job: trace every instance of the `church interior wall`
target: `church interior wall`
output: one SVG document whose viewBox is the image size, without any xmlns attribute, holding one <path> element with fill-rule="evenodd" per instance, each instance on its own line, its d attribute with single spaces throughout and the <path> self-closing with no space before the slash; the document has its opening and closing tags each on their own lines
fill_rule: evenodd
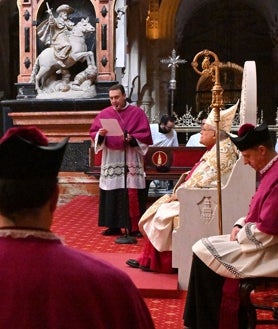
<svg viewBox="0 0 278 329">
<path fill-rule="evenodd" d="M 161 114 L 167 112 L 169 105 L 169 88 L 170 71 L 167 65 L 159 63 L 161 59 L 170 56 L 172 48 L 176 48 L 178 56 L 187 60 L 186 64 L 179 65 L 177 69 L 177 86 L 175 102 L 175 112 L 183 114 L 188 104 L 196 111 L 195 97 L 198 78 L 190 64 L 195 54 L 203 49 L 209 49 L 217 53 L 221 61 L 225 62 L 230 61 L 242 66 L 246 60 L 255 60 L 257 65 L 258 83 L 258 109 L 265 112 L 264 117 L 272 124 L 276 116 L 276 109 L 278 105 L 278 89 L 276 80 L 278 63 L 277 26 L 278 4 L 276 0 L 255 1 L 247 0 L 223 1 L 207 0 L 157 0 L 159 7 L 158 25 L 159 29 L 159 38 L 151 40 L 146 37 L 146 19 L 148 15 L 149 0 L 118 0 L 121 6 L 124 1 L 128 7 L 123 17 L 126 21 L 126 47 L 123 46 L 124 65 L 120 68 L 117 76 L 125 86 L 128 94 L 132 95 L 132 101 L 144 107 L 151 121 L 157 120 Z M 15 0 L 0 0 L 0 6 L 3 19 L 1 26 L 1 32 L 4 37 L 0 47 L 1 68 L 4 73 L 0 79 L 0 91 L 4 90 L 4 97 L 8 99 L 16 97 L 16 91 L 14 87 L 18 72 L 18 46 L 16 42 L 18 38 L 18 34 L 15 22 L 18 17 Z M 54 0 L 49 2 L 69 3 L 81 12 L 88 4 L 89 0 L 76 1 L 72 0 L 66 1 Z M 10 50 L 13 56 L 6 55 Z M 14 29 L 11 35 L 10 30 Z M 96 12 L 96 17 L 100 14 Z"/>
<path fill-rule="evenodd" d="M 128 56 L 128 67 L 127 67 L 125 80 L 127 81 L 127 87 L 128 93 L 131 97 L 133 102 L 139 103 L 141 96 L 140 94 L 143 88 L 146 83 L 146 67 L 144 54 L 144 50 L 146 47 L 144 38 L 138 38 L 138 31 L 140 31 L 139 35 L 140 34 L 145 34 L 144 24 L 146 17 L 146 8 L 138 3 L 136 2 L 129 7 L 128 6 L 127 25 L 127 37 L 126 54 L 123 55 Z"/>
</svg>

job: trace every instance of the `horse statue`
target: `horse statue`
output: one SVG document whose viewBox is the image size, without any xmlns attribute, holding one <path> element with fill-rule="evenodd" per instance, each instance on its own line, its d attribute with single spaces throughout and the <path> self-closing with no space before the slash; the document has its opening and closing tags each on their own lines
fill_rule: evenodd
<svg viewBox="0 0 278 329">
<path fill-rule="evenodd" d="M 82 62 L 86 61 L 88 67 L 94 67 L 96 71 L 93 51 L 87 51 L 87 46 L 85 40 L 86 35 L 93 33 L 95 29 L 90 23 L 88 18 L 82 18 L 73 28 L 69 35 L 69 39 L 71 47 L 71 50 L 68 57 L 61 64 L 55 56 L 54 48 L 52 47 L 47 48 L 42 51 L 37 58 L 34 64 L 30 80 L 30 82 L 35 83 L 35 87 L 38 92 L 43 91 L 51 81 L 55 80 L 57 74 L 62 74 L 62 81 L 64 76 L 69 75 L 69 68 L 73 66 L 77 61 Z"/>
</svg>

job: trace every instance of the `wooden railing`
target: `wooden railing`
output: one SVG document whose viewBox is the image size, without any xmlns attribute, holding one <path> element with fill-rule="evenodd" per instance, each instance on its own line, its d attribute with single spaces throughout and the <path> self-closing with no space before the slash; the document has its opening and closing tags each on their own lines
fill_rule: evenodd
<svg viewBox="0 0 278 329">
<path fill-rule="evenodd" d="M 150 147 L 147 153 L 144 158 L 145 171 L 146 175 L 146 180 L 150 181 L 155 179 L 160 180 L 174 180 L 179 178 L 182 173 L 191 169 L 199 160 L 206 150 L 206 147 L 190 147 L 181 146 L 177 147 Z M 101 152 L 95 155 L 93 148 L 91 148 L 91 154 L 90 156 L 91 162 L 89 170 L 87 174 L 99 178 L 100 174 L 101 158 Z"/>
</svg>

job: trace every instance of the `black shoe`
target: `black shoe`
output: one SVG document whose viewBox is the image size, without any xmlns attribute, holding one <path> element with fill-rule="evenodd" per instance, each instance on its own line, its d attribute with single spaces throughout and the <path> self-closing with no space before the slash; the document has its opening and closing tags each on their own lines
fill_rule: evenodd
<svg viewBox="0 0 278 329">
<path fill-rule="evenodd" d="M 129 233 L 130 236 L 139 238 L 142 237 L 143 237 L 143 236 L 140 231 L 133 231 Z"/>
<path fill-rule="evenodd" d="M 122 235 L 122 232 L 120 228 L 109 228 L 105 230 L 102 233 L 102 235 L 107 236 Z"/>
<path fill-rule="evenodd" d="M 135 268 L 139 268 L 140 266 L 140 265 L 138 261 L 134 259 L 128 259 L 126 262 L 126 264 L 130 266 L 131 267 Z"/>
</svg>

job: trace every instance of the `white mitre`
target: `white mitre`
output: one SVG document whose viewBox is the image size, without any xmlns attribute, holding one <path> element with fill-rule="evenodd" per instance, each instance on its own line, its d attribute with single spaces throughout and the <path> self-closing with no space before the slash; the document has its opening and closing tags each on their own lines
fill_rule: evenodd
<svg viewBox="0 0 278 329">
<path fill-rule="evenodd" d="M 235 114 L 239 104 L 239 99 L 236 104 L 233 105 L 227 109 L 223 110 L 220 110 L 220 116 L 219 129 L 224 131 L 229 132 L 231 128 Z M 208 117 L 206 120 L 206 124 L 210 125 L 216 128 L 215 115 L 215 109 L 212 109 L 208 116 Z"/>
</svg>

